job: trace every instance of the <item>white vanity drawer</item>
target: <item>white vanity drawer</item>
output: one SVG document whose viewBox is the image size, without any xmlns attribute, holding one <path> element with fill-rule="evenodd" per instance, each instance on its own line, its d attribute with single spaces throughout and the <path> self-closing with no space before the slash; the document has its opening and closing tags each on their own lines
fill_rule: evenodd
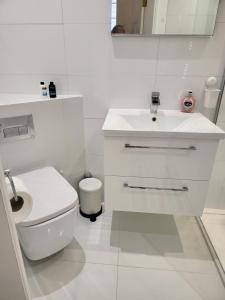
<svg viewBox="0 0 225 300">
<path fill-rule="evenodd" d="M 204 207 L 208 185 L 208 181 L 199 181 L 183 180 L 165 179 L 145 178 L 127 177 L 105 176 L 105 201 L 106 209 L 112 210 L 136 212 L 184 215 L 198 216 L 202 214 Z"/>
<path fill-rule="evenodd" d="M 202 140 L 180 139 L 158 139 L 126 137 L 105 137 L 104 142 L 104 174 L 107 175 L 132 176 L 143 177 L 168 178 L 182 179 L 203 180 L 209 180 L 215 156 L 216 150 L 219 142 L 215 140 Z"/>
</svg>

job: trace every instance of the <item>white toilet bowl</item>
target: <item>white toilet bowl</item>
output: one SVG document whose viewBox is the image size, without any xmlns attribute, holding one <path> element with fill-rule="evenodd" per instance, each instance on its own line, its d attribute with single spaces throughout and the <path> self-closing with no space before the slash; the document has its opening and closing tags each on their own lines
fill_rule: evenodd
<svg viewBox="0 0 225 300">
<path fill-rule="evenodd" d="M 59 251 L 69 244 L 73 240 L 74 224 L 78 203 L 78 197 L 77 193 L 71 185 L 52 167 L 46 167 L 41 169 L 40 169 L 17 176 L 24 184 L 27 188 L 33 199 L 33 205 L 31 213 L 25 220 L 17 225 L 17 229 L 20 243 L 25 255 L 32 260 L 38 260 L 49 256 Z"/>
</svg>

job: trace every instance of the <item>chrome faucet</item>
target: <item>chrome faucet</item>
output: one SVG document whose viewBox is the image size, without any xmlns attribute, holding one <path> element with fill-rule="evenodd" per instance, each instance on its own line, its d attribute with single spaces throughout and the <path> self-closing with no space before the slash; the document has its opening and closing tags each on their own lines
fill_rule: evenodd
<svg viewBox="0 0 225 300">
<path fill-rule="evenodd" d="M 150 107 L 150 111 L 151 113 L 156 115 L 158 110 L 158 108 L 160 104 L 160 93 L 158 92 L 152 92 Z"/>
</svg>

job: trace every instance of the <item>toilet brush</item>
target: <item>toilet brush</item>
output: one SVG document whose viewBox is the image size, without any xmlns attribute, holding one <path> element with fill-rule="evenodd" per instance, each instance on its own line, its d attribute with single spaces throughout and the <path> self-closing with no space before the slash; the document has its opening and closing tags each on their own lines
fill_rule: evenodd
<svg viewBox="0 0 225 300">
<path fill-rule="evenodd" d="M 22 197 L 18 196 L 16 190 L 15 185 L 13 179 L 11 175 L 11 171 L 8 169 L 4 171 L 4 175 L 8 178 L 13 194 L 14 197 L 11 200 L 10 198 L 11 208 L 12 206 L 12 211 L 15 212 L 19 211 L 22 207 L 24 203 L 24 201 Z"/>
</svg>

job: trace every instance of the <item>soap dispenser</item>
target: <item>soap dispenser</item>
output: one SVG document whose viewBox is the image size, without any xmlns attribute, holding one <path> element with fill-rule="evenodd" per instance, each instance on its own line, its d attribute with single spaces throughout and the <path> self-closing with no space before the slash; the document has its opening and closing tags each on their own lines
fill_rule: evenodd
<svg viewBox="0 0 225 300">
<path fill-rule="evenodd" d="M 186 113 L 190 113 L 194 112 L 195 107 L 196 103 L 196 99 L 193 96 L 193 92 L 190 90 L 186 96 L 181 99 L 181 111 Z"/>
</svg>

